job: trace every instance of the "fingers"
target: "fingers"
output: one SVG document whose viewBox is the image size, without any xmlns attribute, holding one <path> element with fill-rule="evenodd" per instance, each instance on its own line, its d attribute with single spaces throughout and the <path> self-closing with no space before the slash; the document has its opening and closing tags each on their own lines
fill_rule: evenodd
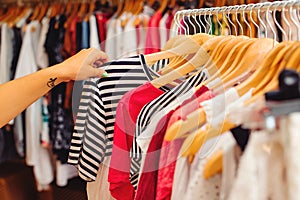
<svg viewBox="0 0 300 200">
<path fill-rule="evenodd" d="M 92 67 L 94 66 L 89 66 L 89 71 L 88 69 L 89 73 L 87 75 L 88 77 L 86 78 L 104 78 L 108 76 L 108 74 L 105 70 L 97 68 Z"/>
<path fill-rule="evenodd" d="M 90 48 L 88 49 L 90 56 L 91 60 L 88 61 L 92 63 L 99 62 L 99 61 L 103 63 L 104 63 L 108 61 L 109 59 L 107 54 L 100 50 L 94 48 Z"/>
</svg>

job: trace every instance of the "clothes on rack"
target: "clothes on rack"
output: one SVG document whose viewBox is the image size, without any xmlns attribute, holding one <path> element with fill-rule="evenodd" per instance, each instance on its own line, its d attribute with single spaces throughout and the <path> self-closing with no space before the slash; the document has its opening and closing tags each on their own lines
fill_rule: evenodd
<svg viewBox="0 0 300 200">
<path fill-rule="evenodd" d="M 52 65 L 56 64 L 73 55 L 81 49 L 91 47 L 114 52 L 121 50 L 123 55 L 136 55 L 145 51 L 146 35 L 146 29 L 148 25 L 148 21 L 155 12 L 151 7 L 145 5 L 143 13 L 137 14 L 124 13 L 124 17 L 118 17 L 112 14 L 110 10 L 100 6 L 90 13 L 86 13 L 86 17 L 82 18 L 81 12 L 76 13 L 76 9 L 89 5 L 84 3 L 76 5 L 72 3 L 73 11 L 70 13 L 61 13 L 54 11 L 49 12 L 54 6 L 41 5 L 41 7 L 45 6 L 47 12 L 38 20 L 32 20 L 32 15 L 37 9 L 26 5 L 26 15 L 16 16 L 17 21 L 11 22 L 3 18 L 0 26 L 1 30 L 0 51 L 1 62 L 0 73 L 2 83 Z M 80 94 L 82 90 L 83 82 L 76 81 L 65 84 L 61 84 L 55 88 L 45 97 L 36 102 L 24 112 L 23 117 L 19 116 L 12 122 L 14 131 L 14 138 L 17 151 L 20 156 L 25 156 L 29 165 L 38 165 L 39 162 L 43 162 L 40 157 L 45 158 L 44 164 L 51 166 L 49 157 L 54 153 L 57 164 L 53 167 L 46 167 L 47 173 L 41 169 L 35 171 L 45 173 L 47 181 L 37 180 L 42 183 L 40 189 L 47 188 L 45 185 L 49 184 L 54 178 L 53 172 L 56 167 L 56 179 L 57 185 L 62 186 L 66 185 L 68 179 L 75 176 L 74 167 L 67 164 L 68 154 L 71 142 L 71 136 L 74 126 L 74 119 L 79 111 Z M 151 67 L 155 70 L 159 70 L 163 66 L 167 64 L 168 60 L 163 60 L 163 64 L 158 62 Z M 19 9 L 18 5 L 8 5 L 8 10 Z M 116 35 L 121 40 L 114 44 Z M 123 24 L 123 19 L 129 19 L 124 27 Z M 174 18 L 169 17 L 169 25 Z M 164 22 L 161 26 L 166 26 L 167 21 Z M 52 149 L 50 154 L 48 148 Z M 115 33 L 115 28 L 119 31 Z M 36 178 L 41 176 L 36 174 Z M 168 41 L 165 37 L 164 42 Z M 108 43 L 112 40 L 113 44 Z M 109 57 L 113 59 L 114 55 Z"/>
<path fill-rule="evenodd" d="M 145 5 L 143 11 L 137 14 L 128 10 L 111 14 L 102 10 L 89 13 L 85 16 L 57 13 L 53 16 L 47 15 L 40 21 L 31 19 L 23 26 L 10 27 L 5 20 L 1 25 L 1 36 L 0 61 L 5 65 L 0 70 L 3 81 L 9 80 L 12 75 L 16 78 L 60 62 L 84 48 L 93 47 L 106 51 L 113 60 L 100 66 L 110 75 L 105 78 L 98 78 L 58 85 L 52 92 L 31 105 L 22 116 L 15 119 L 15 124 L 18 154 L 22 154 L 22 141 L 26 145 L 26 162 L 33 167 L 39 190 L 47 189 L 47 185 L 54 180 L 54 167 L 56 169 L 56 185 L 63 186 L 67 184 L 68 179 L 78 175 L 87 182 L 88 197 L 93 200 L 100 199 L 137 199 L 242 199 L 297 199 L 296 195 L 299 191 L 297 178 L 288 170 L 298 171 L 296 137 L 294 128 L 286 138 L 283 133 L 286 127 L 295 127 L 296 120 L 291 120 L 292 126 L 282 122 L 272 136 L 264 126 L 261 131 L 253 131 L 251 127 L 245 132 L 242 128 L 250 122 L 249 117 L 257 115 L 254 108 L 263 94 L 277 87 L 277 75 L 285 68 L 299 70 L 298 58 L 299 46 L 298 42 L 288 42 L 276 43 L 281 39 L 298 39 L 299 17 L 295 18 L 299 10 L 297 3 L 281 3 L 292 12 L 281 11 L 282 18 L 274 17 L 277 3 L 266 12 L 259 12 L 260 7 L 232 7 L 232 11 L 220 8 L 193 10 L 175 13 L 176 9 L 168 8 L 162 12 Z M 258 18 L 250 19 L 248 25 L 242 14 L 235 16 L 233 11 L 254 12 Z M 216 35 L 225 34 L 242 34 L 245 36 L 222 36 L 208 37 L 207 33 Z M 188 35 L 177 41 L 173 36 L 178 33 Z M 274 185 L 271 179 L 273 173 L 279 174 Z M 251 37 L 270 37 L 273 39 L 260 39 L 246 37 L 247 33 Z M 52 152 L 56 159 L 55 167 L 51 165 Z M 188 40 L 193 40 L 195 45 L 189 45 Z M 0 148 L 0 156 L 6 150 Z M 291 31 L 298 36 L 291 36 Z M 21 120 L 25 121 L 24 128 Z M 279 119 L 284 122 L 285 117 Z"/>
<path fill-rule="evenodd" d="M 91 186 L 98 182 L 97 192 L 90 188 L 89 195 L 96 199 L 101 198 L 97 195 L 101 191 L 104 198 L 111 199 L 226 199 L 236 198 L 231 194 L 239 193 L 239 187 L 245 187 L 245 192 L 251 192 L 238 176 L 243 159 L 247 159 L 247 150 L 254 131 L 242 129 L 243 121 L 237 117 L 237 113 L 247 116 L 253 115 L 254 110 L 248 106 L 249 102 L 275 86 L 273 76 L 268 74 L 268 70 L 261 70 L 270 65 L 274 68 L 274 75 L 278 75 L 277 67 L 282 66 L 281 59 L 273 63 L 265 64 L 266 60 L 272 62 L 275 52 L 284 47 L 285 43 L 281 43 L 273 49 L 274 40 L 262 39 L 250 39 L 229 41 L 226 37 L 215 37 L 203 42 L 204 50 L 209 43 L 208 53 L 212 56 L 213 62 L 206 60 L 196 67 L 187 64 L 177 57 L 175 61 L 168 55 L 170 60 L 166 67 L 174 66 L 172 73 L 178 73 L 182 76 L 178 85 L 170 88 L 171 81 L 166 86 L 151 84 L 169 75 L 161 72 L 159 76 L 153 77 L 155 73 L 141 80 L 139 78 L 133 79 L 125 74 L 118 76 L 111 70 L 109 79 L 93 79 L 86 82 L 82 94 L 80 106 L 73 135 L 73 142 L 69 156 L 69 162 L 77 165 L 82 178 L 88 181 L 97 180 Z M 120 67 L 126 71 L 129 66 L 125 63 L 133 59 L 132 65 L 145 71 L 149 70 L 147 66 L 148 56 L 142 54 L 138 56 L 120 58 L 102 66 L 106 70 Z M 258 90 L 256 86 L 262 84 L 256 79 L 260 72 L 269 78 L 262 81 L 265 85 Z M 288 55 L 291 59 L 292 50 L 288 50 L 288 46 L 297 43 L 286 43 L 286 53 L 280 53 L 281 58 Z M 268 50 L 261 52 L 264 56 L 258 57 L 261 42 L 265 42 L 265 46 Z M 283 160 L 279 160 L 275 170 L 283 170 Z M 163 57 L 165 51 L 151 54 L 160 56 L 156 61 Z M 111 84 L 111 78 L 117 76 L 118 83 Z M 118 92 L 119 84 L 126 80 L 122 85 L 123 92 Z M 262 166 L 252 160 L 257 166 L 267 170 L 267 165 Z M 275 159 L 275 157 L 268 157 L 260 153 L 263 159 Z M 228 55 L 230 59 L 221 60 L 221 56 Z M 221 84 L 222 80 L 228 81 L 222 88 Z M 261 183 L 266 188 L 269 180 Z M 166 17 L 157 14 L 158 18 L 166 19 Z M 294 65 L 290 67 L 298 70 L 298 65 Z M 186 66 L 191 67 L 185 70 L 178 71 Z M 267 199 L 271 196 L 265 196 L 258 199 Z M 195 25 L 205 22 L 194 21 Z M 285 195 L 288 190 L 281 188 Z M 222 33 L 225 31 L 212 31 L 216 33 Z M 135 84 L 135 80 L 139 80 L 139 84 Z M 225 48 L 230 44 L 232 48 Z M 184 19 L 189 20 L 188 15 Z M 185 23 L 177 23 L 182 26 Z M 106 92 L 109 87 L 110 93 Z M 110 23 L 121 23 L 112 21 Z M 254 184 L 249 188 L 257 186 Z"/>
</svg>

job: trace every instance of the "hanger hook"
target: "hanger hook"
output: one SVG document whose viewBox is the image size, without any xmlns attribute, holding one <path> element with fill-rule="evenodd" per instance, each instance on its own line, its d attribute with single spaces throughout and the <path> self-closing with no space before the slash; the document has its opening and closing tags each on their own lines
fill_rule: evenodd
<svg viewBox="0 0 300 200">
<path fill-rule="evenodd" d="M 201 26 L 197 20 L 196 15 L 197 11 L 196 13 L 196 9 L 195 9 L 191 12 L 193 13 L 192 17 L 193 17 L 196 23 L 196 24 L 199 28 L 200 34 L 202 31 Z M 196 29 L 195 32 L 196 34 Z M 199 21 L 200 21 L 200 20 L 199 19 Z"/>
<path fill-rule="evenodd" d="M 213 31 L 212 28 L 213 23 L 212 14 L 212 9 L 214 8 L 210 8 L 208 9 L 209 15 L 208 15 L 210 27 L 209 30 L 209 31 L 212 35 L 215 34 L 211 31 Z"/>
<path fill-rule="evenodd" d="M 237 12 L 239 9 L 240 8 L 239 5 L 236 5 L 234 9 L 235 9 L 235 17 L 239 27 L 241 31 L 241 34 L 239 35 L 244 35 L 243 30 L 243 28 L 239 20 L 238 16 L 238 12 Z"/>
<path fill-rule="evenodd" d="M 272 46 L 275 46 L 275 42 L 277 41 L 277 34 L 275 30 L 274 29 L 274 28 L 270 22 L 269 16 L 270 8 L 272 4 L 269 2 L 265 2 L 265 4 L 267 7 L 267 9 L 265 13 L 266 20 L 274 36 L 273 37 L 274 41 L 274 45 Z"/>
<path fill-rule="evenodd" d="M 235 25 L 231 20 L 230 15 L 230 11 L 232 10 L 232 6 L 229 6 L 227 12 L 227 17 L 229 22 L 234 28 L 236 36 L 237 36 L 237 29 Z"/>
<path fill-rule="evenodd" d="M 191 21 L 191 15 L 192 17 L 191 13 L 192 15 L 192 10 L 190 10 L 188 17 L 189 20 L 188 20 L 191 25 L 193 26 L 193 30 L 194 30 L 193 34 L 196 34 L 197 32 L 195 24 Z"/>
<path fill-rule="evenodd" d="M 294 7 L 297 2 L 295 0 L 295 3 L 294 1 L 289 9 L 290 9 L 290 16 L 292 21 L 295 25 L 297 28 L 297 39 L 299 42 L 300 38 L 300 31 L 299 20 L 298 22 L 295 18 L 295 16 L 297 12 L 298 11 L 294 9 Z"/>
<path fill-rule="evenodd" d="M 257 24 L 253 18 L 252 13 L 253 13 L 253 9 L 255 5 L 256 4 L 252 4 L 248 6 L 250 6 L 250 18 L 252 22 L 257 29 L 257 33 L 260 29 L 260 28 L 258 24 Z"/>
<path fill-rule="evenodd" d="M 188 18 L 187 14 L 188 16 L 189 11 L 187 11 L 186 10 L 185 15 L 183 19 L 183 22 L 185 26 L 184 25 L 185 29 L 185 35 L 190 35 L 190 29 L 188 23 L 187 22 Z"/>
<path fill-rule="evenodd" d="M 267 28 L 262 19 L 260 15 L 260 11 L 261 7 L 265 4 L 258 4 L 258 8 L 259 6 L 258 11 L 258 18 L 260 23 L 263 27 L 265 32 L 265 37 L 266 39 L 268 34 L 267 33 Z"/>
<path fill-rule="evenodd" d="M 204 32 L 207 33 L 206 25 L 205 25 L 201 19 L 202 13 L 203 10 L 201 8 L 199 11 L 199 19 L 200 23 L 204 28 Z M 205 16 L 204 19 L 205 21 Z"/>
<path fill-rule="evenodd" d="M 207 10 L 204 10 L 204 19 L 206 23 L 207 26 L 209 26 L 209 29 L 205 31 L 208 31 L 205 33 L 209 34 L 210 30 L 210 24 L 208 20 L 207 22 L 206 13 L 207 15 Z"/>
<path fill-rule="evenodd" d="M 223 7 L 222 11 L 221 9 L 222 15 L 222 22 L 223 20 L 228 28 L 229 33 L 227 34 L 231 35 L 231 29 L 229 23 L 228 25 L 228 21 L 226 13 L 227 7 Z"/>
<path fill-rule="evenodd" d="M 280 2 L 276 2 L 273 4 L 275 7 L 275 8 L 273 12 L 273 19 L 276 25 L 280 30 L 282 33 L 284 37 L 284 39 L 282 39 L 283 41 L 287 40 L 287 35 L 285 31 L 278 21 L 277 22 L 276 15 L 277 9 L 280 4 Z"/>
<path fill-rule="evenodd" d="M 174 20 L 176 27 L 176 31 L 175 29 L 176 33 L 176 34 L 180 35 L 181 33 L 180 32 L 181 28 L 180 23 L 180 13 L 176 13 L 174 17 L 175 20 Z"/>
<path fill-rule="evenodd" d="M 221 8 L 217 7 L 216 9 L 215 7 L 216 15 L 217 22 L 220 28 L 220 35 L 221 33 L 221 36 L 224 31 L 222 24 L 219 19 L 219 12 Z"/>
<path fill-rule="evenodd" d="M 287 24 L 288 28 L 288 40 L 291 40 L 291 26 L 287 19 L 286 18 L 285 14 L 286 10 L 286 7 L 288 3 L 289 2 L 285 2 L 282 10 L 282 17 L 283 21 Z"/>
<path fill-rule="evenodd" d="M 245 16 L 245 9 L 248 7 L 245 5 L 240 5 L 240 6 L 242 10 L 242 16 L 244 21 L 248 27 L 250 31 L 250 38 L 252 38 L 252 29 Z"/>
</svg>

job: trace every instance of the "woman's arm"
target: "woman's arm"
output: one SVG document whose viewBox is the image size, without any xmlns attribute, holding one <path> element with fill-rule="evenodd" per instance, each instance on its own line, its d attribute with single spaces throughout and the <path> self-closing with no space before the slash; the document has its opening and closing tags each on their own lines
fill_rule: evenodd
<svg viewBox="0 0 300 200">
<path fill-rule="evenodd" d="M 92 48 L 83 50 L 61 63 L 34 73 L 11 81 L 0 85 L 0 127 L 3 126 L 29 106 L 35 101 L 45 94 L 56 85 L 62 82 L 67 82 L 71 80 L 83 80 L 92 77 L 103 77 L 108 76 L 104 70 L 97 69 L 98 66 L 108 61 L 108 56 L 103 52 Z"/>
</svg>

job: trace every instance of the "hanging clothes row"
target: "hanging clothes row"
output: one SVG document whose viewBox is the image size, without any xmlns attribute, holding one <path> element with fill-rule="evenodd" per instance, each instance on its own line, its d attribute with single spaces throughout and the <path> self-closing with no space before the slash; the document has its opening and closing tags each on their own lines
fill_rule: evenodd
<svg viewBox="0 0 300 200">
<path fill-rule="evenodd" d="M 111 58 L 141 53 L 145 52 L 147 42 L 158 44 L 164 44 L 169 37 L 171 25 L 173 21 L 173 13 L 179 9 L 174 1 L 167 7 L 168 1 L 155 2 L 150 0 L 147 5 L 140 1 L 136 2 L 132 1 L 72 1 L 58 2 L 26 0 L 20 1 L 6 1 L 0 5 L 0 26 L 1 32 L 0 47 L 0 84 L 61 62 L 84 48 L 94 47 L 107 52 Z M 53 172 L 56 168 L 56 183 L 60 186 L 66 185 L 68 179 L 78 175 L 74 167 L 66 164 L 74 125 L 73 119 L 78 111 L 78 105 L 82 88 L 82 82 L 73 82 L 66 84 L 61 84 L 55 88 L 47 95 L 33 104 L 21 115 L 0 131 L 2 144 L 1 155 L 1 160 L 11 159 L 19 156 L 26 157 L 26 163 L 33 167 L 39 190 L 47 189 L 49 184 L 54 178 Z M 148 24 L 154 24 L 150 21 L 155 21 L 153 29 L 161 35 L 152 37 L 152 31 L 147 31 Z M 151 67 L 157 71 L 169 61 L 165 60 Z M 54 154 L 56 162 L 52 168 L 52 154 Z M 158 45 L 155 49 L 160 49 L 162 45 Z M 158 10 L 159 14 L 153 14 Z M 115 56 L 109 52 L 116 53 Z M 157 26 L 162 27 L 157 30 Z"/>
<path fill-rule="evenodd" d="M 174 16 L 175 32 L 182 35 L 172 36 L 161 51 L 119 58 L 100 67 L 108 72 L 109 77 L 102 79 L 95 78 L 85 81 L 83 88 L 71 143 L 68 162 L 78 167 L 79 176 L 84 180 L 88 181 L 87 188 L 89 199 L 116 199 L 120 200 L 143 199 L 245 199 L 294 199 L 299 190 L 294 184 L 298 180 L 289 175 L 289 181 L 283 177 L 287 169 L 297 168 L 295 157 L 288 157 L 283 151 L 289 152 L 293 144 L 283 144 L 283 131 L 289 122 L 293 123 L 298 116 L 293 116 L 287 124 L 280 124 L 280 130 L 274 131 L 276 136 L 268 138 L 267 134 L 253 131 L 248 116 L 257 116 L 259 112 L 255 112 L 264 102 L 264 94 L 282 87 L 282 79 L 288 89 L 279 93 L 285 101 L 289 92 L 296 89 L 299 98 L 299 88 L 287 87 L 299 84 L 299 78 L 293 79 L 289 76 L 283 75 L 285 69 L 292 70 L 291 74 L 298 75 L 299 69 L 299 41 L 291 41 L 292 33 L 298 39 L 299 30 L 292 27 L 299 27 L 299 1 L 284 1 L 278 2 L 195 10 L 178 11 Z M 163 60 L 168 60 L 168 64 L 157 72 L 148 66 Z M 274 24 L 287 41 L 277 42 L 278 36 L 274 29 Z M 276 16 L 279 12 L 287 26 L 285 29 Z M 276 179 L 276 187 L 271 187 L 274 172 L 279 175 Z M 272 30 L 272 39 L 268 32 L 267 27 Z M 269 170 L 275 162 L 273 171 Z M 296 129 L 298 125 L 290 124 Z M 271 24 L 269 16 L 273 16 Z M 243 182 L 246 175 L 248 181 Z M 254 123 L 266 122 L 262 120 Z"/>
</svg>

